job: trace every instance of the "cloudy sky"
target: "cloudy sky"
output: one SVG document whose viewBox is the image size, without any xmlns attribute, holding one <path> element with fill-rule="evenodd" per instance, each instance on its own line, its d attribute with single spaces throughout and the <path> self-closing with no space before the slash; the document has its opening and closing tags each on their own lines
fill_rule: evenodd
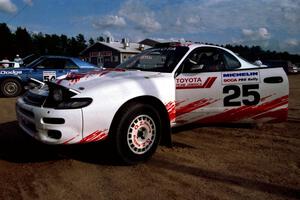
<svg viewBox="0 0 300 200">
<path fill-rule="evenodd" d="M 81 33 L 87 37 L 94 37 L 112 35 L 116 40 L 127 36 L 132 41 L 138 41 L 145 38 L 162 39 L 172 39 L 176 40 L 180 39 L 221 44 L 226 44 L 259 45 L 266 49 L 300 54 L 300 0 L 186 0 L 127 0 L 123 1 L 119 0 L 0 0 L 0 22 L 5 22 L 13 29 L 19 26 L 25 27 L 32 32 L 37 32 L 63 34 L 73 36 Z"/>
</svg>

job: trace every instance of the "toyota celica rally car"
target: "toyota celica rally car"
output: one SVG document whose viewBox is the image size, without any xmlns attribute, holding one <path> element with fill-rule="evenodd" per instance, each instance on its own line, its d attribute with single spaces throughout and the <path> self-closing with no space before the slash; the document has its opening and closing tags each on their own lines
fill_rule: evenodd
<svg viewBox="0 0 300 200">
<path fill-rule="evenodd" d="M 107 139 L 117 156 L 125 163 L 134 163 L 146 160 L 154 153 L 159 143 L 169 143 L 171 138 L 170 133 L 171 127 L 192 123 L 200 124 L 217 123 L 251 123 L 280 122 L 287 119 L 288 107 L 288 77 L 282 68 L 259 67 L 249 63 L 229 50 L 217 46 L 197 44 L 177 44 L 148 49 L 123 63 L 114 69 L 106 69 L 96 70 L 85 73 L 71 73 L 53 83 L 49 82 L 41 87 L 29 91 L 17 100 L 16 108 L 19 125 L 24 131 L 38 140 L 48 144 L 69 144 L 94 142 Z"/>
</svg>

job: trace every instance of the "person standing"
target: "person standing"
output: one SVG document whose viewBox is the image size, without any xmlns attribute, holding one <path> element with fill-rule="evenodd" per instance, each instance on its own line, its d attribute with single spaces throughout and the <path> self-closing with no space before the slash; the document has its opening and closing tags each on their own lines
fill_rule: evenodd
<svg viewBox="0 0 300 200">
<path fill-rule="evenodd" d="M 23 63 L 22 57 L 21 59 L 19 55 L 20 54 L 17 54 L 15 60 L 14 58 L 14 62 L 16 62 L 20 64 L 21 66 Z"/>
<path fill-rule="evenodd" d="M 4 57 L 4 59 L 0 61 L 3 62 L 2 65 L 4 68 L 8 68 L 9 67 L 9 63 L 10 61 L 6 58 L 8 57 Z"/>
</svg>

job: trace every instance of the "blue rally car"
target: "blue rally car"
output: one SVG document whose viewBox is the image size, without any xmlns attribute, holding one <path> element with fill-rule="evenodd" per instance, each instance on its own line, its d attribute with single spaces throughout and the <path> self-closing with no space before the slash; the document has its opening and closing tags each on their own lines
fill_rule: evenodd
<svg viewBox="0 0 300 200">
<path fill-rule="evenodd" d="M 70 72 L 85 72 L 99 68 L 89 63 L 83 61 L 77 58 L 61 56 L 42 56 L 27 65 L 23 67 L 17 68 L 0 68 L 0 91 L 2 96 L 8 97 L 12 97 L 17 96 L 21 93 L 23 89 L 29 82 L 31 77 L 40 81 L 55 81 L 58 76 L 64 75 Z"/>
</svg>

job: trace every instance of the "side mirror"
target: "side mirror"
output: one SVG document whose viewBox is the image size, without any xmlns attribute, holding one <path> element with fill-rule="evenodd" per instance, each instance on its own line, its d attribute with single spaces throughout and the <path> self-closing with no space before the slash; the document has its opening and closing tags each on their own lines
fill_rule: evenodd
<svg viewBox="0 0 300 200">
<path fill-rule="evenodd" d="M 257 66 L 262 67 L 263 63 L 259 60 L 257 60 L 253 63 Z"/>
</svg>

